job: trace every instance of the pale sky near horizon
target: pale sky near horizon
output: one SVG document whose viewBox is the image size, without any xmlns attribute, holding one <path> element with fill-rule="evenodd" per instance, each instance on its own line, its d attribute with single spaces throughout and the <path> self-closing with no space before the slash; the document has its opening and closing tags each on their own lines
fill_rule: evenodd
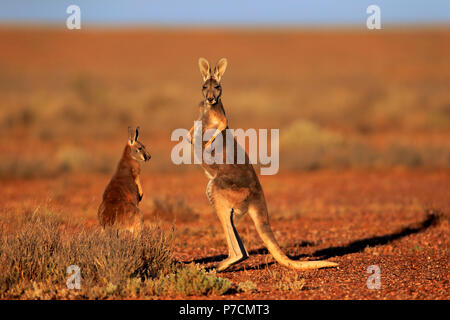
<svg viewBox="0 0 450 320">
<path fill-rule="evenodd" d="M 1 0 L 0 5 L 0 23 L 26 24 L 30 23 L 53 24 L 64 23 L 67 17 L 66 8 L 73 3 L 81 7 L 81 18 L 84 23 L 112 25 L 133 25 L 146 24 L 168 26 L 175 25 L 200 25 L 204 24 L 213 25 L 312 25 L 365 24 L 367 17 L 366 8 L 373 3 L 381 8 L 381 23 L 398 24 L 450 24 L 450 0 L 355 0 L 351 1 L 319 0 L 300 1 L 290 0 L 279 1 L 263 0 L 165 0 L 121 0 Z"/>
</svg>

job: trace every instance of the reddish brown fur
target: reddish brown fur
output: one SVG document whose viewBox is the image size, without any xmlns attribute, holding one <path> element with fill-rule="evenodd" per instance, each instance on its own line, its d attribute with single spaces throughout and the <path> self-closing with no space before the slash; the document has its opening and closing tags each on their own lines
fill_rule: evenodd
<svg viewBox="0 0 450 320">
<path fill-rule="evenodd" d="M 127 144 L 124 151 L 115 173 L 105 190 L 103 196 L 103 200 L 99 208 L 98 213 L 99 222 L 103 227 L 115 225 L 124 227 L 128 229 L 133 229 L 142 226 L 143 222 L 143 217 L 138 207 L 140 198 L 138 185 L 136 183 L 140 173 L 140 166 L 139 162 L 132 158 L 130 154 L 132 148 Z"/>
<path fill-rule="evenodd" d="M 211 144 L 218 135 L 223 135 L 222 140 L 223 145 L 221 151 L 224 162 L 220 164 L 208 164 L 202 161 L 202 166 L 207 176 L 210 180 L 207 186 L 206 193 L 209 200 L 218 215 L 223 227 L 229 250 L 229 257 L 218 264 L 217 271 L 223 271 L 231 266 L 248 258 L 248 253 L 234 225 L 248 212 L 254 223 L 257 231 L 272 256 L 282 265 L 300 270 L 314 269 L 337 266 L 335 262 L 323 261 L 293 261 L 281 249 L 270 226 L 266 202 L 263 190 L 255 171 L 246 154 L 245 163 L 241 164 L 234 163 L 230 164 L 226 163 L 227 143 L 225 136 L 225 131 L 229 126 L 221 100 L 222 90 L 220 80 L 226 69 L 227 63 L 226 59 L 222 59 L 217 63 L 213 74 L 207 60 L 200 57 L 199 62 L 200 71 L 204 80 L 202 92 L 205 99 L 200 105 L 200 116 L 198 120 L 202 123 L 202 133 L 209 129 L 216 129 L 214 134 L 208 142 L 203 144 L 203 149 Z M 234 138 L 234 153 L 236 161 L 236 150 L 241 147 Z M 192 136 L 193 128 L 188 132 Z"/>
</svg>

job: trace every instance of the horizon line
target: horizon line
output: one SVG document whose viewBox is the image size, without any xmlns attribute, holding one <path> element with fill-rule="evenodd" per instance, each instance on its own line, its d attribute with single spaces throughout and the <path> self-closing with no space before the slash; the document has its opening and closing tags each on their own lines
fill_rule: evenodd
<svg viewBox="0 0 450 320">
<path fill-rule="evenodd" d="M 239 24 L 235 23 L 231 24 L 227 23 L 177 23 L 173 24 L 165 23 L 153 23 L 137 22 L 133 23 L 127 22 L 110 23 L 100 22 L 83 22 L 81 25 L 81 31 L 85 25 L 90 28 L 101 29 L 161 29 L 174 30 L 187 28 L 197 30 L 205 28 L 209 28 L 227 30 L 276 30 L 309 29 L 328 29 L 332 28 L 341 29 L 358 29 L 367 30 L 366 24 L 356 23 L 272 23 L 249 23 Z M 446 21 L 435 21 L 433 22 L 417 22 L 413 23 L 407 22 L 395 22 L 383 23 L 380 30 L 409 28 L 416 29 L 435 29 L 450 28 L 450 22 Z M 31 28 L 35 27 L 40 29 L 45 28 L 66 29 L 65 21 L 58 22 L 52 21 L 6 21 L 4 20 L 0 22 L 0 28 L 10 27 L 21 28 Z"/>
</svg>

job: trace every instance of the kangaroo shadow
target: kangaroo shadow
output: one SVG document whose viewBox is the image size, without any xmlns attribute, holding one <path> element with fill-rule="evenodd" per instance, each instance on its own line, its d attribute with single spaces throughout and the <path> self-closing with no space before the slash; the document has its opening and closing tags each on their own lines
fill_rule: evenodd
<svg viewBox="0 0 450 320">
<path fill-rule="evenodd" d="M 315 251 L 311 256 L 322 259 L 326 259 L 364 251 L 365 247 L 372 247 L 381 245 L 385 245 L 394 241 L 410 235 L 419 233 L 424 231 L 431 226 L 437 224 L 439 217 L 438 213 L 429 213 L 423 221 L 413 224 L 393 233 L 380 236 L 376 236 L 355 241 L 343 246 L 339 246 L 331 247 Z M 298 259 L 307 255 L 299 255 L 291 258 Z"/>
<path fill-rule="evenodd" d="M 227 258 L 228 256 L 224 254 L 220 254 L 222 255 L 218 255 L 212 256 L 196 259 L 189 261 L 184 262 L 186 263 L 198 263 L 202 264 L 207 263 L 219 262 Z M 263 248 L 256 249 L 249 251 L 248 250 L 249 255 L 262 254 L 269 254 L 268 250 L 264 247 L 261 247 Z"/>
<path fill-rule="evenodd" d="M 190 261 L 186 261 L 183 263 L 198 263 L 202 264 L 207 263 L 219 262 L 228 257 L 227 255 L 223 254 L 219 255 L 218 255 L 207 257 L 196 259 Z M 249 256 L 252 255 L 262 255 L 269 254 L 269 251 L 264 247 L 260 247 L 262 248 L 255 249 L 248 251 Z M 307 241 L 303 241 L 299 244 L 296 244 L 297 247 L 303 247 L 310 246 L 314 245 L 314 243 Z"/>
<path fill-rule="evenodd" d="M 361 252 L 367 247 L 372 247 L 381 245 L 385 245 L 394 241 L 410 235 L 419 233 L 424 231 L 430 227 L 437 224 L 440 218 L 439 212 L 432 212 L 427 214 L 426 218 L 422 221 L 418 223 L 415 223 L 396 232 L 380 236 L 376 236 L 354 241 L 348 244 L 341 246 L 336 246 L 318 250 L 310 255 L 302 254 L 288 257 L 294 260 L 310 257 L 320 259 L 330 259 L 328 258 L 343 256 L 349 254 Z M 217 255 L 193 260 L 185 263 L 195 262 L 196 263 L 205 263 L 218 262 L 228 257 L 226 255 Z M 230 271 L 259 270 L 264 269 L 276 262 L 270 262 L 252 266 L 243 267 L 238 269 L 234 268 L 230 269 Z M 269 254 L 268 250 L 264 247 L 249 251 L 249 255 L 256 254 Z M 297 246 L 303 247 L 312 244 L 308 242 L 303 242 Z"/>
</svg>

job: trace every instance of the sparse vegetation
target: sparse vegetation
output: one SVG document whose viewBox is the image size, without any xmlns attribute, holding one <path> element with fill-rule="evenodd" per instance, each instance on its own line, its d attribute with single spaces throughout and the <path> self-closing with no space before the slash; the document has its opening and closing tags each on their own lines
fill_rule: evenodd
<svg viewBox="0 0 450 320">
<path fill-rule="evenodd" d="M 162 219 L 166 221 L 172 221 L 170 222 L 178 221 L 182 222 L 195 221 L 198 219 L 198 215 L 186 202 L 183 198 L 179 197 L 164 197 L 154 196 L 151 201 L 150 209 L 152 217 L 158 219 Z"/>
<path fill-rule="evenodd" d="M 17 217 L 6 214 L 1 215 L 0 246 L 0 298 L 9 298 L 46 299 L 72 297 L 94 299 L 128 296 L 195 295 L 225 294 L 233 284 L 228 280 L 216 277 L 214 272 L 208 272 L 194 265 L 183 266 L 175 263 L 172 256 L 171 241 L 171 234 L 167 234 L 157 227 L 150 228 L 146 227 L 139 237 L 112 229 L 101 232 L 94 230 L 83 230 L 67 221 L 59 214 L 48 209 L 39 209 L 32 211 L 28 211 Z M 68 290 L 66 283 L 68 277 L 67 266 L 77 265 L 81 271 L 81 290 Z M 70 228 L 79 230 L 66 234 Z"/>
<path fill-rule="evenodd" d="M 83 148 L 70 146 L 66 146 L 57 150 L 55 154 L 37 155 L 39 156 L 15 154 L 3 156 L 0 160 L 0 178 L 24 178 L 26 179 L 40 177 L 54 177 L 64 173 L 68 173 L 73 172 L 78 173 L 82 172 L 101 173 L 107 173 L 111 172 L 114 165 L 113 161 L 103 156 L 95 156 L 87 151 Z"/>
<path fill-rule="evenodd" d="M 257 284 L 249 280 L 241 282 L 238 285 L 238 289 L 239 291 L 248 292 L 256 292 L 257 290 Z"/>
<path fill-rule="evenodd" d="M 231 298 L 270 299 L 448 299 L 449 212 L 450 124 L 450 92 L 448 50 L 449 28 L 398 30 L 389 28 L 377 33 L 353 30 L 300 30 L 209 32 L 150 29 L 140 30 L 86 30 L 74 33 L 44 28 L 13 29 L 0 27 L 0 203 L 0 299 L 135 299 L 183 298 L 187 294 L 201 294 L 190 298 L 203 299 L 204 295 L 229 294 Z M 247 216 L 238 226 L 251 257 L 229 272 L 217 275 L 194 264 L 213 269 L 227 254 L 225 239 L 219 222 L 205 195 L 206 178 L 198 165 L 172 165 L 169 152 L 174 145 L 169 136 L 175 128 L 190 128 L 197 114 L 201 80 L 196 62 L 200 53 L 209 59 L 226 56 L 231 64 L 223 80 L 225 106 L 230 128 L 279 128 L 281 141 L 279 174 L 261 178 L 276 239 L 291 257 L 302 260 L 328 257 L 340 263 L 339 270 L 322 270 L 295 274 L 274 263 Z M 111 230 L 101 234 L 95 226 L 102 193 L 123 150 L 123 130 L 132 125 L 140 125 L 153 158 L 142 170 L 144 194 L 141 208 L 148 226 L 144 234 L 145 243 L 118 236 Z M 381 264 L 383 290 L 366 290 L 368 264 Z M 446 213 L 431 228 L 407 227 L 421 221 L 426 207 L 434 207 Z M 69 290 L 66 285 L 68 264 L 82 264 L 81 290 Z M 177 236 L 165 229 L 177 221 Z M 210 46 L 219 33 L 221 38 L 218 46 Z M 189 265 L 174 261 L 173 257 L 194 263 Z M 54 205 L 37 208 L 40 202 Z"/>
<path fill-rule="evenodd" d="M 237 51 L 230 63 L 231 73 L 225 76 L 224 85 L 228 87 L 224 101 L 231 128 L 279 128 L 281 140 L 280 170 L 308 170 L 322 168 L 378 168 L 401 167 L 450 168 L 450 101 L 445 52 L 437 50 L 448 37 L 448 32 L 439 31 L 400 33 L 384 33 L 368 39 L 365 34 L 354 31 L 333 34 L 292 32 L 273 35 L 260 32 L 256 38 L 246 33 L 230 33 L 226 38 L 247 43 L 249 49 L 260 51 L 260 60 L 255 61 Z M 9 62 L 10 68 L 4 68 L 0 77 L 0 132 L 2 149 L 0 153 L 0 177 L 32 178 L 81 171 L 110 173 L 120 152 L 115 146 L 120 145 L 120 132 L 129 125 L 144 124 L 154 156 L 150 170 L 161 172 L 181 172 L 192 168 L 188 166 L 175 166 L 170 162 L 171 131 L 176 128 L 190 128 L 196 116 L 196 105 L 200 97 L 199 87 L 191 79 L 199 79 L 197 67 L 193 62 L 207 35 L 186 33 L 186 38 L 192 43 L 184 57 L 163 65 L 155 62 L 166 58 L 166 44 L 180 41 L 175 33 L 161 37 L 153 30 L 140 37 L 132 32 L 87 34 L 80 35 L 79 43 L 63 42 L 66 47 L 62 51 L 51 30 L 29 31 L 0 30 L 3 39 L 18 39 L 14 47 L 0 47 L 0 60 Z M 359 58 L 344 63 L 339 59 L 330 59 L 362 40 L 375 51 L 390 53 L 382 56 L 378 66 L 366 51 L 355 53 Z M 125 38 L 129 47 L 120 55 L 104 49 Z M 35 55 L 22 46 L 29 41 L 43 41 L 41 55 Z M 98 49 L 104 56 L 100 65 L 96 59 L 77 60 L 80 46 L 84 48 L 86 57 L 95 56 Z M 59 52 L 58 64 L 46 60 L 53 52 Z M 259 50 L 261 42 L 271 48 L 270 54 Z M 144 44 L 155 48 L 150 53 L 141 49 Z M 285 58 L 272 65 L 277 55 Z M 308 42 L 308 51 L 298 46 Z M 213 55 L 220 56 L 224 52 L 217 51 Z M 391 65 L 396 65 L 396 71 L 392 73 Z M 20 55 L 20 61 L 10 59 Z M 79 61 L 72 65 L 66 61 Z"/>
<path fill-rule="evenodd" d="M 269 279 L 276 280 L 276 289 L 283 291 L 298 291 L 302 290 L 305 285 L 306 281 L 305 279 L 300 277 L 302 275 L 297 273 L 290 270 L 282 272 L 268 270 L 267 273 Z"/>
<path fill-rule="evenodd" d="M 327 168 L 379 168 L 400 167 L 424 167 L 444 168 L 450 166 L 450 149 L 445 147 L 429 146 L 422 146 L 400 143 L 393 143 L 381 148 L 375 148 L 362 138 L 347 136 L 321 127 L 317 124 L 304 120 L 296 120 L 289 127 L 281 131 L 280 144 L 281 153 L 280 158 L 288 168 L 307 170 Z M 296 157 L 292 149 L 297 151 Z"/>
<path fill-rule="evenodd" d="M 225 278 L 217 277 L 215 271 L 208 272 L 199 266 L 194 264 L 190 264 L 173 272 L 159 278 L 150 281 L 147 285 L 148 292 L 157 295 L 182 296 L 189 296 L 216 295 L 221 295 L 226 293 L 232 286 L 232 282 Z"/>
</svg>

